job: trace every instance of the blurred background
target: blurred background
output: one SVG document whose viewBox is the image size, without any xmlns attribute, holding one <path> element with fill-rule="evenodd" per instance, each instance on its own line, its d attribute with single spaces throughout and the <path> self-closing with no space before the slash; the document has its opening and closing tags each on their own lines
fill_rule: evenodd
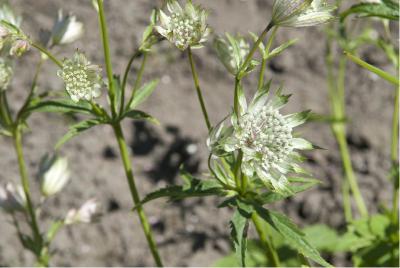
<svg viewBox="0 0 400 268">
<path fill-rule="evenodd" d="M 59 266 L 140 266 L 154 265 L 137 217 L 131 210 L 132 203 L 117 146 L 111 127 L 101 126 L 86 132 L 63 146 L 60 152 L 68 158 L 73 175 L 71 181 L 62 193 L 46 202 L 43 212 L 44 220 L 64 216 L 69 208 L 78 206 L 93 196 L 102 203 L 103 217 L 95 224 L 73 226 L 60 232 L 53 245 L 56 252 L 52 264 Z M 187 56 L 165 42 L 154 47 L 145 72 L 144 82 L 157 78 L 161 81 L 154 93 L 140 108 L 158 118 L 162 125 L 156 126 L 142 122 L 124 121 L 124 130 L 131 149 L 134 172 L 142 195 L 169 184 L 180 183 L 178 168 L 183 163 L 191 173 L 201 176 L 207 169 L 206 129 L 193 85 Z M 390 138 L 393 92 L 388 84 L 349 62 L 347 79 L 346 98 L 349 120 L 347 139 L 349 143 L 356 174 L 369 211 L 375 212 L 380 204 L 390 202 L 391 186 L 386 174 L 390 167 Z M 228 223 L 232 213 L 227 208 L 217 210 L 218 198 L 197 198 L 171 203 L 159 199 L 144 206 L 150 218 L 165 266 L 209 266 L 231 251 Z M 214 32 L 205 48 L 194 52 L 204 96 L 213 124 L 228 114 L 232 105 L 234 81 L 217 58 L 211 42 L 215 35 L 221 35 L 225 32 L 245 34 L 249 31 L 260 33 L 270 19 L 272 0 L 196 0 L 210 11 L 209 22 Z M 327 92 L 325 60 L 326 41 L 323 32 L 324 26 L 309 28 L 278 30 L 275 46 L 293 38 L 300 39 L 296 44 L 268 64 L 267 79 L 272 78 L 274 87 L 283 85 L 285 93 L 293 94 L 285 113 L 309 109 L 318 114 L 328 114 L 330 110 Z M 345 227 L 342 205 L 341 188 L 342 172 L 340 156 L 328 124 L 311 122 L 301 128 L 304 137 L 325 149 L 308 153 L 306 167 L 323 182 L 318 187 L 275 205 L 278 210 L 288 215 L 301 226 L 317 223 L 324 223 L 338 229 Z M 27 34 L 37 38 L 40 28 L 51 28 L 58 9 L 74 13 L 85 25 L 85 35 L 75 44 L 54 51 L 60 58 L 71 55 L 78 47 L 94 64 L 103 65 L 103 55 L 96 14 L 89 0 L 10 0 L 11 5 L 24 18 L 22 27 Z M 112 57 L 115 72 L 122 72 L 128 60 L 140 41 L 142 32 L 148 23 L 152 8 L 162 5 L 160 0 L 116 0 L 104 1 L 110 30 Z M 45 153 L 52 152 L 54 144 L 67 131 L 67 126 L 73 119 L 54 114 L 35 114 L 30 120 L 31 132 L 25 136 L 24 147 L 31 179 L 35 180 L 40 159 Z M 0 266 L 33 265 L 33 256 L 23 250 L 16 237 L 14 227 L 8 223 L 5 214 L 0 213 Z M 15 70 L 15 76 L 10 88 L 10 105 L 14 110 L 21 106 L 30 86 L 39 54 L 33 50 L 18 60 Z M 0 183 L 19 180 L 17 160 L 9 139 L 0 136 Z M 48 61 L 39 80 L 39 88 L 61 90 L 64 84 L 56 75 L 57 69 Z M 382 53 L 375 48 L 366 46 L 359 55 L 380 68 L 394 72 Z M 348 265 L 348 255 L 324 256 L 336 266 Z M 251 77 L 245 83 L 249 96 L 255 91 L 257 80 Z M 130 81 L 131 84 L 139 64 L 137 60 Z M 33 189 L 38 193 L 38 184 L 34 184 Z"/>
</svg>

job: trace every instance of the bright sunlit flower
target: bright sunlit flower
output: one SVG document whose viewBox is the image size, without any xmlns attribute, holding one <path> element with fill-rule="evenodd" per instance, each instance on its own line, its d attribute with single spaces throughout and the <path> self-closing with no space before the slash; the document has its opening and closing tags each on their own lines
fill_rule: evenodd
<svg viewBox="0 0 400 268">
<path fill-rule="evenodd" d="M 70 178 L 70 172 L 68 168 L 68 163 L 66 158 L 59 157 L 55 156 L 53 157 L 45 156 L 41 163 L 40 168 L 39 174 L 41 185 L 41 191 L 44 196 L 50 196 L 55 194 L 62 190 L 63 188 L 68 182 Z"/>
<path fill-rule="evenodd" d="M 14 184 L 8 183 L 4 186 L 0 186 L 0 208 L 9 213 L 13 213 L 19 211 L 24 211 L 26 206 L 26 200 L 25 195 L 21 186 L 18 185 L 15 189 Z"/>
<path fill-rule="evenodd" d="M 312 26 L 320 24 L 325 23 L 335 18 L 331 13 L 335 8 L 335 7 L 327 4 L 326 0 L 275 0 L 273 7 L 273 12 L 272 19 L 271 23 L 276 26 L 291 27 L 301 27 Z"/>
<path fill-rule="evenodd" d="M 0 91 L 6 90 L 12 78 L 13 73 L 13 69 L 12 68 L 8 62 L 2 58 L 0 58 Z"/>
<path fill-rule="evenodd" d="M 87 59 L 83 53 L 76 52 L 72 59 L 66 59 L 64 60 L 62 69 L 58 71 L 57 75 L 65 81 L 66 89 L 71 98 L 75 103 L 82 99 L 89 101 L 93 100 L 92 99 L 100 96 L 101 92 L 100 90 L 103 84 L 101 73 L 101 68 L 96 65 L 92 65 Z"/>
<path fill-rule="evenodd" d="M 66 15 L 63 15 L 63 11 L 59 9 L 58 15 L 53 27 L 51 34 L 51 45 L 62 45 L 71 43 L 77 40 L 83 35 L 84 29 L 83 22 L 77 21 L 76 16 L 70 14 Z"/>
<path fill-rule="evenodd" d="M 269 100 L 267 91 L 261 92 L 260 90 L 248 107 L 243 96 L 241 103 L 241 107 L 243 114 L 238 118 L 234 114 L 231 119 L 232 126 L 225 128 L 220 126 L 211 132 L 211 136 L 209 139 L 209 144 L 214 154 L 220 154 L 226 152 L 232 152 L 240 150 L 243 154 L 243 158 L 241 166 L 244 174 L 251 178 L 258 177 L 268 186 L 272 186 L 272 190 L 279 192 L 288 192 L 288 182 L 287 173 L 295 173 L 299 168 L 296 162 L 299 156 L 296 150 L 304 150 L 313 148 L 312 144 L 301 138 L 294 137 L 293 128 L 305 122 L 309 113 L 308 111 L 300 113 L 286 115 L 280 114 L 280 109 L 288 102 L 289 96 L 281 95 L 278 93 Z"/>
<path fill-rule="evenodd" d="M 202 47 L 202 43 L 206 41 L 209 34 L 210 30 L 206 23 L 206 20 L 208 15 L 206 11 L 199 6 L 195 6 L 188 0 L 184 9 L 183 9 L 176 0 L 167 2 L 167 7 L 170 13 L 170 17 L 160 10 L 160 25 L 156 26 L 155 29 L 177 47 L 181 50 L 185 50 L 189 47 L 194 48 Z"/>
<path fill-rule="evenodd" d="M 69 210 L 66 217 L 64 221 L 66 225 L 70 224 L 81 223 L 89 223 L 94 221 L 99 215 L 99 205 L 95 199 L 91 199 L 87 201 L 78 209 L 79 210 L 73 209 Z"/>
<path fill-rule="evenodd" d="M 243 63 L 250 50 L 250 46 L 248 42 L 244 38 L 240 36 L 234 37 L 227 33 L 226 38 L 218 37 L 214 44 L 219 58 L 224 65 L 231 74 L 236 75 Z"/>
</svg>

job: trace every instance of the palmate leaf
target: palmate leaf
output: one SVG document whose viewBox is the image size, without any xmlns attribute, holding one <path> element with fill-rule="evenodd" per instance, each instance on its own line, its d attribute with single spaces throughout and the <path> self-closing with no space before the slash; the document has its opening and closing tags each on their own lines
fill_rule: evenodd
<svg viewBox="0 0 400 268">
<path fill-rule="evenodd" d="M 178 185 L 170 186 L 165 187 L 155 191 L 148 194 L 141 200 L 140 204 L 142 205 L 150 201 L 161 198 L 169 198 L 170 201 L 174 201 L 194 197 L 199 197 L 210 196 L 214 195 L 219 196 L 226 195 L 222 186 L 217 180 L 209 179 L 199 179 L 195 178 L 191 175 L 185 171 L 181 171 L 181 176 L 184 181 L 184 184 L 179 186 Z M 133 209 L 137 209 L 136 205 Z"/>
<path fill-rule="evenodd" d="M 369 17 L 378 17 L 397 21 L 399 18 L 399 4 L 391 0 L 384 0 L 380 3 L 363 3 L 354 5 L 350 8 L 341 14 L 341 20 L 344 20 L 348 16 L 352 14 L 358 14 L 362 16 Z"/>
<path fill-rule="evenodd" d="M 258 215 L 272 226 L 275 230 L 281 234 L 288 243 L 288 244 L 294 248 L 300 253 L 306 257 L 311 259 L 319 264 L 328 267 L 332 266 L 322 258 L 319 253 L 306 239 L 304 235 L 291 220 L 284 215 L 279 213 L 268 210 L 260 206 L 255 206 L 255 209 Z"/>
<path fill-rule="evenodd" d="M 74 125 L 70 126 L 68 132 L 59 140 L 55 146 L 55 149 L 57 149 L 63 145 L 65 143 L 74 137 L 83 132 L 97 125 L 103 124 L 104 123 L 102 120 L 98 119 L 90 119 L 78 123 Z"/>
</svg>

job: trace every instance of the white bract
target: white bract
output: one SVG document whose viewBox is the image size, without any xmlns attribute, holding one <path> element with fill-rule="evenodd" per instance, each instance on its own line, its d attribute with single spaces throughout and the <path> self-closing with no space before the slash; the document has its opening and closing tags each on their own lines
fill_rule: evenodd
<svg viewBox="0 0 400 268">
<path fill-rule="evenodd" d="M 73 101 L 77 102 L 82 99 L 89 101 L 93 100 L 92 99 L 100 96 L 101 92 L 100 90 L 103 84 L 101 73 L 101 69 L 98 65 L 93 65 L 88 61 L 83 53 L 76 52 L 72 59 L 66 59 L 63 61 L 63 65 L 62 69 L 57 72 L 58 76 L 64 80 L 67 91 Z"/>
<path fill-rule="evenodd" d="M 8 183 L 4 186 L 0 186 L 0 208 L 9 213 L 13 213 L 19 211 L 24 211 L 26 206 L 26 198 L 22 188 L 20 185 L 14 187 L 14 185 L 10 183 Z"/>
<path fill-rule="evenodd" d="M 39 174 L 40 178 L 41 186 L 41 191 L 44 196 L 47 197 L 55 194 L 62 190 L 65 185 L 66 185 L 70 178 L 70 172 L 68 168 L 68 163 L 66 158 L 58 157 L 57 156 L 51 157 L 46 156 L 41 162 Z"/>
<path fill-rule="evenodd" d="M 7 89 L 10 82 L 13 74 L 13 70 L 9 63 L 5 60 L 2 58 L 0 58 L 0 91 L 6 90 Z"/>
<path fill-rule="evenodd" d="M 271 23 L 275 26 L 292 27 L 301 27 L 312 26 L 324 23 L 330 21 L 335 18 L 331 13 L 336 7 L 327 4 L 326 0 L 275 0 L 273 7 L 272 19 Z"/>
<path fill-rule="evenodd" d="M 154 27 L 156 30 L 182 51 L 187 49 L 188 47 L 195 48 L 202 47 L 202 43 L 206 41 L 209 34 L 210 30 L 206 23 L 206 20 L 208 15 L 206 11 L 199 6 L 195 6 L 188 0 L 184 9 L 183 9 L 176 0 L 167 2 L 167 7 L 170 13 L 170 17 L 160 10 L 160 25 Z"/>
<path fill-rule="evenodd" d="M 69 210 L 66 217 L 64 221 L 65 224 L 84 223 L 89 223 L 95 220 L 99 215 L 99 205 L 95 199 L 91 199 L 87 201 L 77 210 L 78 209 L 73 209 Z"/>
<path fill-rule="evenodd" d="M 248 42 L 244 38 L 240 36 L 233 37 L 227 33 L 226 35 L 226 39 L 221 37 L 217 38 L 214 44 L 219 58 L 224 65 L 230 73 L 236 75 L 240 68 L 244 62 L 246 57 L 250 51 L 250 46 Z"/>
<path fill-rule="evenodd" d="M 51 34 L 51 45 L 62 45 L 71 43 L 77 40 L 83 35 L 84 31 L 84 26 L 82 22 L 76 20 L 76 16 L 69 14 L 64 16 L 62 10 L 58 10 L 58 15 L 53 27 Z"/>
<path fill-rule="evenodd" d="M 233 113 L 231 120 L 232 126 L 225 128 L 222 124 L 211 131 L 210 137 L 208 143 L 211 149 L 214 154 L 225 154 L 240 150 L 243 154 L 241 167 L 244 174 L 250 178 L 260 178 L 262 182 L 273 190 L 279 192 L 289 192 L 287 175 L 301 170 L 297 163 L 301 158 L 295 150 L 313 149 L 312 144 L 301 138 L 294 137 L 293 128 L 305 122 L 309 113 L 308 111 L 289 115 L 282 115 L 279 110 L 288 102 L 289 96 L 281 95 L 279 92 L 269 100 L 267 90 L 263 89 L 257 93 L 248 107 L 244 96 L 241 97 L 240 103 L 242 115 L 238 117 Z"/>
</svg>

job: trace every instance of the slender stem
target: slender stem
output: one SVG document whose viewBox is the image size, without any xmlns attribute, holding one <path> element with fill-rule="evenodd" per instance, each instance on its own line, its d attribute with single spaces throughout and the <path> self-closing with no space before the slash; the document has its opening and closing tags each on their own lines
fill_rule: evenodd
<svg viewBox="0 0 400 268">
<path fill-rule="evenodd" d="M 127 81 L 129 73 L 130 70 L 134 60 L 142 54 L 143 53 L 139 50 L 136 50 L 133 54 L 128 62 L 127 66 L 126 66 L 123 78 L 123 80 L 121 88 L 121 100 L 120 113 L 121 115 L 124 109 L 125 93 L 125 92 Z"/>
<path fill-rule="evenodd" d="M 265 37 L 268 32 L 274 25 L 272 24 L 268 24 L 268 25 L 261 34 L 255 43 L 250 51 L 241 67 L 238 72 L 239 76 L 241 76 L 243 71 L 247 68 L 250 63 L 252 59 L 254 54 L 258 48 L 260 44 Z"/>
<path fill-rule="evenodd" d="M 345 218 L 347 223 L 350 223 L 352 220 L 353 219 L 352 214 L 350 196 L 350 189 L 349 184 L 347 180 L 344 180 L 342 184 L 342 191 L 343 205 Z"/>
<path fill-rule="evenodd" d="M 34 210 L 33 204 L 31 200 L 29 182 L 27 173 L 25 163 L 22 146 L 22 139 L 20 130 L 18 125 L 13 132 L 14 144 L 18 160 L 20 174 L 21 182 L 26 199 L 26 203 L 28 212 L 30 216 L 30 223 L 34 237 L 34 241 L 40 250 L 42 248 L 43 243 L 39 228 L 37 223 L 36 214 Z M 40 255 L 40 251 L 36 253 L 38 256 Z"/>
<path fill-rule="evenodd" d="M 259 90 L 263 87 L 264 81 L 265 71 L 266 67 L 266 63 L 268 59 L 269 53 L 272 46 L 272 44 L 275 38 L 278 27 L 274 27 L 274 28 L 269 39 L 266 47 L 264 53 L 261 64 L 261 69 L 259 75 L 258 86 L 258 90 Z"/>
<path fill-rule="evenodd" d="M 259 216 L 255 213 L 253 213 L 252 216 L 252 220 L 255 226 L 257 232 L 261 241 L 265 248 L 267 252 L 267 255 L 274 267 L 281 267 L 280 263 L 279 256 L 271 240 L 268 236 L 267 231 L 266 229 L 267 225 L 263 224 Z"/>
<path fill-rule="evenodd" d="M 120 152 L 124 167 L 130 190 L 134 204 L 138 213 L 143 230 L 152 254 L 157 266 L 163 267 L 160 256 L 158 252 L 157 246 L 154 240 L 150 225 L 147 218 L 143 208 L 140 202 L 140 197 L 138 191 L 136 187 L 131 163 L 129 157 L 127 145 L 124 137 L 120 123 L 116 123 L 113 127 L 116 138 L 119 146 Z"/>
<path fill-rule="evenodd" d="M 235 162 L 234 171 L 234 172 L 236 187 L 241 190 L 242 193 L 243 191 L 242 186 L 243 188 L 242 181 L 241 176 L 242 178 L 241 166 L 243 158 L 243 153 L 240 149 L 236 160 Z"/>
<path fill-rule="evenodd" d="M 62 62 L 57 59 L 50 51 L 40 45 L 33 42 L 31 42 L 31 45 L 43 53 L 50 59 L 59 67 L 61 67 L 63 66 Z"/>
<path fill-rule="evenodd" d="M 399 101 L 400 87 L 397 87 L 395 96 L 395 100 L 393 116 L 392 127 L 392 132 L 391 153 L 392 169 L 398 169 L 398 156 L 399 122 Z M 398 222 L 399 213 L 398 209 L 400 208 L 398 203 L 399 199 L 399 183 L 398 170 L 393 178 L 393 196 L 392 215 L 392 219 L 395 224 Z"/>
<path fill-rule="evenodd" d="M 130 99 L 126 108 L 128 109 L 135 97 L 136 92 L 139 88 L 140 87 L 144 71 L 148 56 L 148 52 L 144 52 L 142 62 L 138 73 L 136 78 L 135 82 Z"/>
<path fill-rule="evenodd" d="M 109 90 L 108 92 L 111 104 L 111 109 L 113 117 L 115 117 L 116 116 L 115 105 L 114 106 L 115 100 L 115 92 L 113 78 L 113 74 L 111 58 L 109 44 L 109 39 L 107 27 L 107 24 L 104 11 L 103 0 L 97 0 L 98 5 L 99 9 L 98 11 L 101 30 L 102 41 L 103 45 L 105 61 L 106 65 L 106 70 L 109 86 Z"/>
<path fill-rule="evenodd" d="M 208 130 L 212 129 L 211 128 L 211 126 L 209 118 L 204 101 L 199 83 L 198 74 L 197 74 L 194 62 L 191 48 L 189 46 L 188 51 L 188 55 L 192 73 L 193 78 L 197 94 L 201 107 L 202 111 Z"/>
<path fill-rule="evenodd" d="M 0 91 L 0 113 L 1 117 L 4 122 L 8 127 L 12 125 L 13 124 L 11 116 L 9 112 L 8 104 L 5 91 Z"/>
</svg>

